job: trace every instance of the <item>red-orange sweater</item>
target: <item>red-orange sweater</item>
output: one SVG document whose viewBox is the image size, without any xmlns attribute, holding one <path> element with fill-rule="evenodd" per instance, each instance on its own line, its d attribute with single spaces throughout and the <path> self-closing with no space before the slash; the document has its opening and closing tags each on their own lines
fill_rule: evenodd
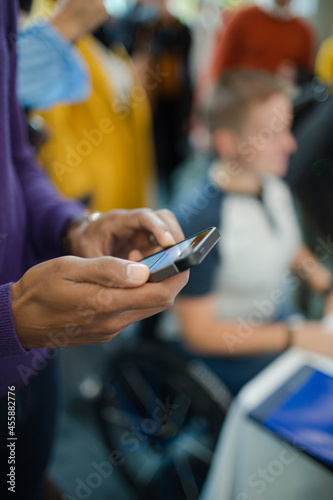
<svg viewBox="0 0 333 500">
<path fill-rule="evenodd" d="M 310 27 L 304 22 L 297 18 L 286 21 L 280 20 L 271 16 L 256 6 L 243 8 L 236 13 L 226 28 L 224 34 L 219 40 L 212 70 L 212 74 L 214 81 L 229 69 L 243 67 L 275 72 L 281 63 L 288 61 L 293 62 L 297 67 L 312 71 L 314 60 L 314 35 Z"/>
</svg>

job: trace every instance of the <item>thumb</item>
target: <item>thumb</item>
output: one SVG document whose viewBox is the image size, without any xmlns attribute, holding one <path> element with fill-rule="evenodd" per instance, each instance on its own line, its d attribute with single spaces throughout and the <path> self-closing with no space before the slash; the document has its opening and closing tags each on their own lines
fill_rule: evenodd
<svg viewBox="0 0 333 500">
<path fill-rule="evenodd" d="M 90 259 L 81 259 L 79 265 L 74 272 L 71 272 L 71 280 L 76 282 L 85 283 L 91 283 L 110 288 L 133 288 L 141 286 L 147 282 L 150 274 L 148 267 L 138 263 L 112 257 L 100 257 L 102 258 Z"/>
</svg>

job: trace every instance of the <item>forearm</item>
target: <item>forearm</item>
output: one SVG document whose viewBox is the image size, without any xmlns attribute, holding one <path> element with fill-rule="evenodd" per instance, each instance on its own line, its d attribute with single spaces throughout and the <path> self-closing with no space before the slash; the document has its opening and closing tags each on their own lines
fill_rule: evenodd
<svg viewBox="0 0 333 500">
<path fill-rule="evenodd" d="M 57 104 L 82 102 L 88 98 L 91 90 L 91 85 L 89 71 L 76 47 L 69 42 L 47 23 L 39 22 L 26 28 L 19 33 L 18 42 L 17 93 L 22 106 L 27 109 L 48 109 Z"/>
<path fill-rule="evenodd" d="M 299 277 L 307 282 L 311 288 L 313 290 L 318 293 L 326 292 L 331 287 L 332 281 L 332 273 L 323 265 L 319 261 L 306 245 L 302 245 L 292 264 L 292 269 Z"/>
<path fill-rule="evenodd" d="M 49 180 L 37 167 L 32 164 L 21 170 L 19 175 L 23 186 L 30 225 L 31 238 L 34 244 L 38 257 L 43 260 L 56 257 L 62 254 L 61 241 L 61 237 L 66 224 L 69 220 L 80 215 L 85 208 L 75 201 L 65 201 L 61 199 Z"/>
<path fill-rule="evenodd" d="M 79 21 L 72 16 L 68 16 L 65 10 L 61 10 L 51 19 L 50 24 L 59 31 L 64 38 L 71 43 L 75 42 L 82 34 L 82 29 L 80 25 Z"/>
<path fill-rule="evenodd" d="M 58 30 L 66 40 L 72 43 L 76 41 L 79 38 L 93 31 L 109 18 L 103 3 L 103 0 L 67 0 L 65 4 L 58 9 L 51 21 L 52 26 Z"/>
<path fill-rule="evenodd" d="M 42 259 L 57 257 L 60 253 L 60 236 L 67 221 L 83 212 L 84 208 L 78 203 L 71 201 L 65 202 L 59 195 L 51 182 L 35 161 L 34 152 L 28 144 L 26 130 L 21 109 L 18 105 L 15 90 L 15 59 L 13 56 L 11 79 L 12 86 L 10 98 L 11 120 L 12 154 L 13 161 L 24 195 L 29 224 L 30 237 L 34 244 L 38 257 Z"/>
<path fill-rule="evenodd" d="M 296 325 L 291 325 L 286 322 L 263 324 L 257 327 L 253 327 L 247 322 L 243 320 L 219 320 L 212 313 L 212 304 L 202 304 L 201 309 L 199 304 L 191 300 L 186 300 L 176 305 L 181 323 L 184 340 L 192 350 L 202 355 L 221 356 L 247 356 L 264 354 L 283 351 L 289 347 L 298 347 L 329 356 L 333 356 L 333 336 L 323 332 L 320 322 L 306 322 Z"/>
<path fill-rule="evenodd" d="M 230 321 L 208 320 L 204 323 L 195 324 L 182 320 L 182 329 L 186 343 L 194 350 L 206 355 L 236 356 L 253 355 L 257 354 L 281 351 L 287 347 L 289 341 L 288 326 L 284 323 L 268 324 L 264 324 L 258 327 L 252 327 L 245 322 Z"/>
</svg>

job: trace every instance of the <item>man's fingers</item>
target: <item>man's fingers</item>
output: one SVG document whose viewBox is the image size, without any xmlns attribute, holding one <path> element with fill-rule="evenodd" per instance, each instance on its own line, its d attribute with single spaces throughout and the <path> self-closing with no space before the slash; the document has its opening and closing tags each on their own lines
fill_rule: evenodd
<svg viewBox="0 0 333 500">
<path fill-rule="evenodd" d="M 104 257 L 96 259 L 76 259 L 76 265 L 71 268 L 70 280 L 79 283 L 89 283 L 99 285 L 108 288 L 128 288 L 139 287 L 146 283 L 149 277 L 149 271 L 148 267 L 141 264 L 124 260 L 111 257 Z"/>
<path fill-rule="evenodd" d="M 184 234 L 182 230 L 174 213 L 167 209 L 161 209 L 163 210 L 158 210 L 157 213 L 159 216 L 165 223 L 170 229 L 176 243 L 181 242 L 184 238 Z"/>
<path fill-rule="evenodd" d="M 158 308 L 162 310 L 170 308 L 173 304 L 176 297 L 187 283 L 189 274 L 190 273 L 186 272 L 168 279 L 160 283 L 148 283 L 140 288 L 125 289 L 111 290 L 105 289 L 101 292 L 97 294 L 101 300 L 100 303 L 99 312 L 107 315 L 111 312 L 120 312 L 138 310 L 147 310 L 147 308 Z"/>
<path fill-rule="evenodd" d="M 157 242 L 163 247 L 171 246 L 184 238 L 183 233 L 174 215 L 169 210 L 162 210 L 155 212 L 149 209 L 139 209 L 141 210 L 136 210 L 128 214 L 128 220 L 126 226 L 132 229 L 142 229 L 153 234 Z"/>
<path fill-rule="evenodd" d="M 131 261 L 133 261 L 137 262 L 143 259 L 144 257 L 144 255 L 138 250 L 132 250 L 134 251 L 130 252 L 128 259 Z"/>
</svg>

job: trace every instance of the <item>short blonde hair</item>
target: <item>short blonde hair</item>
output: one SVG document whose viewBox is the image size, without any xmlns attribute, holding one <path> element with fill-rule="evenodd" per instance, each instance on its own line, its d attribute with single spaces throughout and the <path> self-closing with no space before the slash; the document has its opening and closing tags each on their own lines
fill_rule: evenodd
<svg viewBox="0 0 333 500">
<path fill-rule="evenodd" d="M 213 90 L 201 107 L 199 111 L 201 117 L 207 125 L 212 133 L 221 128 L 228 128 L 236 131 L 240 131 L 249 110 L 255 103 L 263 103 L 276 94 L 282 94 L 286 95 L 286 89 L 282 81 L 273 75 L 267 72 L 244 69 L 236 69 L 228 72 L 217 82 Z"/>
</svg>

